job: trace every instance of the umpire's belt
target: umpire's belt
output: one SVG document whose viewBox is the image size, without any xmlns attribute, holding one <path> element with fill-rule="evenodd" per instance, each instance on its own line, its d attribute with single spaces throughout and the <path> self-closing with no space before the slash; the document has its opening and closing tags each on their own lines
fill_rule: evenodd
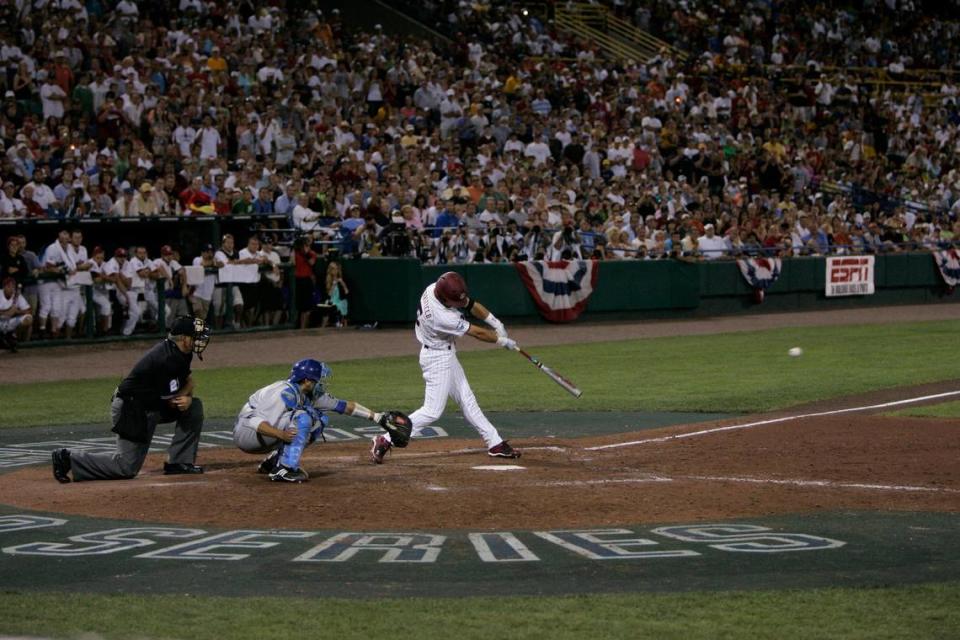
<svg viewBox="0 0 960 640">
<path fill-rule="evenodd" d="M 445 350 L 451 350 L 453 345 L 449 344 L 445 346 L 432 346 L 424 344 L 423 348 L 431 350 L 436 350 L 440 351 Z"/>
</svg>

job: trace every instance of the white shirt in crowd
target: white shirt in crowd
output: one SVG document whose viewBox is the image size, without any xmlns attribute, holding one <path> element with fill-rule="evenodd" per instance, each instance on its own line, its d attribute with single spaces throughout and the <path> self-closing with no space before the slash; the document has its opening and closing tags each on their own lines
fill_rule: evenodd
<svg viewBox="0 0 960 640">
<path fill-rule="evenodd" d="M 63 119 L 65 111 L 63 101 L 67 97 L 62 88 L 50 79 L 41 86 L 40 92 L 43 114 L 45 120 L 51 117 L 59 119 Z"/>
<path fill-rule="evenodd" d="M 217 129 L 213 127 L 203 127 L 198 134 L 200 141 L 200 158 L 203 160 L 216 159 L 218 155 L 218 147 L 221 141 L 221 137 Z"/>
<path fill-rule="evenodd" d="M 244 264 L 240 265 L 235 265 L 232 267 L 244 274 L 242 281 L 248 283 L 260 281 L 259 264 Z M 260 251 L 252 253 L 245 247 L 239 251 L 238 256 L 239 260 L 252 259 L 260 258 Z"/>
<path fill-rule="evenodd" d="M 188 126 L 184 127 L 182 125 L 173 130 L 172 137 L 173 141 L 179 149 L 182 157 L 192 157 L 192 152 L 191 147 L 197 136 L 197 131 L 192 127 Z"/>
</svg>

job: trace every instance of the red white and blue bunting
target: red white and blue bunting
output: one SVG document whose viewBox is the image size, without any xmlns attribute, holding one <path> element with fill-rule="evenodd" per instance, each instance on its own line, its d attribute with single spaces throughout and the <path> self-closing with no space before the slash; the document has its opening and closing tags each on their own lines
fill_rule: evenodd
<svg viewBox="0 0 960 640">
<path fill-rule="evenodd" d="M 933 251 L 933 257 L 942 276 L 945 282 L 951 290 L 960 282 L 960 255 L 956 249 L 947 249 L 949 250 Z"/>
<path fill-rule="evenodd" d="M 754 289 L 754 298 L 758 303 L 763 301 L 766 290 L 776 282 L 781 273 L 782 262 L 780 258 L 752 258 L 740 259 L 736 262 L 746 282 Z"/>
<path fill-rule="evenodd" d="M 595 259 L 585 261 L 536 261 L 515 263 L 518 274 L 532 297 L 541 314 L 547 321 L 560 323 L 574 321 L 585 310 L 588 301 L 596 286 L 599 264 Z"/>
</svg>

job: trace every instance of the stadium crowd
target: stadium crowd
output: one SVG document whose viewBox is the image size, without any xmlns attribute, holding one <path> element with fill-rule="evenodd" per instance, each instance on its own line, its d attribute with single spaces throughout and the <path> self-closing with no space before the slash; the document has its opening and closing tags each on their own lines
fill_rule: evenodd
<svg viewBox="0 0 960 640">
<path fill-rule="evenodd" d="M 337 10 L 286 12 L 271 2 L 40 0 L 5 3 L 0 27 L 2 176 L 0 218 L 163 217 L 206 215 L 287 215 L 283 238 L 305 237 L 289 255 L 297 264 L 296 279 L 309 277 L 317 254 L 411 256 L 433 264 L 537 259 L 720 259 L 745 255 L 814 255 L 932 249 L 960 240 L 960 177 L 956 66 L 959 21 L 926 16 L 924 2 L 867 2 L 855 13 L 845 2 L 614 1 L 614 9 L 690 51 L 684 62 L 666 52 L 646 62 L 607 60 L 592 44 L 559 34 L 543 16 L 510 2 L 420 2 L 455 39 L 448 45 L 344 28 Z M 941 84 L 934 95 L 864 85 L 856 75 L 828 70 L 854 66 L 883 68 L 892 78 L 916 68 L 940 69 Z M 281 315 L 260 306 L 235 315 L 248 323 L 278 321 Z M 147 237 L 131 247 L 109 247 L 104 255 L 140 250 Z M 42 254 L 35 269 L 54 268 Z"/>
</svg>

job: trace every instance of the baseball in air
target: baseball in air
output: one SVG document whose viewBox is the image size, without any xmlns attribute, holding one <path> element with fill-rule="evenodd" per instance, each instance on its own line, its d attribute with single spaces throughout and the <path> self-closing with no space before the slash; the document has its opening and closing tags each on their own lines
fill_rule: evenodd
<svg viewBox="0 0 960 640">
<path fill-rule="evenodd" d="M 788 355 L 795 358 L 801 356 L 803 352 L 802 348 L 798 347 L 793 347 L 788 350 Z"/>
</svg>

